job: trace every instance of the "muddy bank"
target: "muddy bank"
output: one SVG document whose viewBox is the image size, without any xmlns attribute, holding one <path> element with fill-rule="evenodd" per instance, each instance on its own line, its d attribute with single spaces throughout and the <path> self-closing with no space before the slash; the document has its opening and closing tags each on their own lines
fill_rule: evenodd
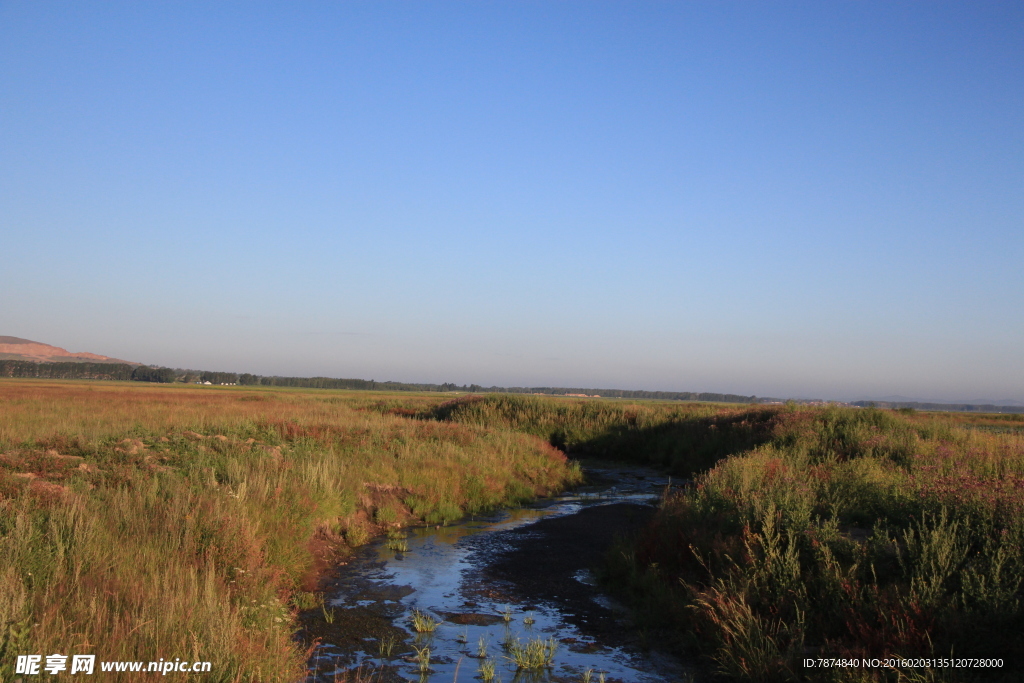
<svg viewBox="0 0 1024 683">
<path fill-rule="evenodd" d="M 518 679 L 523 673 L 539 683 L 576 683 L 589 671 L 604 675 L 608 683 L 658 683 L 686 679 L 686 668 L 636 647 L 626 612 L 602 595 L 589 570 L 599 567 L 617 536 L 637 532 L 650 518 L 668 479 L 644 468 L 607 466 L 589 471 L 589 484 L 528 506 L 504 510 L 445 526 L 410 528 L 357 550 L 323 588 L 325 605 L 303 613 L 303 630 L 297 635 L 311 646 L 309 681 L 325 682 L 357 669 L 407 678 L 418 673 L 417 657 L 427 654 L 430 670 L 442 680 L 468 682 L 482 678 L 485 665 L 493 666 L 503 680 Z M 538 642 L 554 644 L 553 658 L 545 666 L 525 671 L 512 659 L 515 648 Z M 415 633 L 414 617 L 434 623 L 427 631 Z"/>
<path fill-rule="evenodd" d="M 593 571 L 599 569 L 615 538 L 637 532 L 653 515 L 654 507 L 633 503 L 616 503 L 585 508 L 574 514 L 544 519 L 528 526 L 497 532 L 481 542 L 477 551 L 480 570 L 475 582 L 478 590 L 493 592 L 497 584 L 505 587 L 517 601 L 547 601 L 557 604 L 563 616 L 587 634 L 599 637 L 622 632 L 622 612 L 612 608 L 593 580 Z"/>
</svg>

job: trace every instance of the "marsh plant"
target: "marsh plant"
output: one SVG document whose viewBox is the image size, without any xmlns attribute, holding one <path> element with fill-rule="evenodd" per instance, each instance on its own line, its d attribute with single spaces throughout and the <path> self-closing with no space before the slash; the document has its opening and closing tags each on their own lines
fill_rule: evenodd
<svg viewBox="0 0 1024 683">
<path fill-rule="evenodd" d="M 335 617 L 335 611 L 333 607 L 328 608 L 325 604 L 321 604 L 321 609 L 325 622 L 329 624 L 333 624 Z"/>
<path fill-rule="evenodd" d="M 299 591 L 292 596 L 292 603 L 298 610 L 308 610 L 320 607 L 324 604 L 323 594 L 311 592 Z"/>
<path fill-rule="evenodd" d="M 406 538 L 391 538 L 385 544 L 386 548 L 394 551 L 403 553 L 408 552 L 409 547 Z"/>
<path fill-rule="evenodd" d="M 531 611 L 523 620 L 523 624 L 529 627 L 535 624 L 535 620 Z"/>
<path fill-rule="evenodd" d="M 496 664 L 494 660 L 489 658 L 485 658 L 480 663 L 478 671 L 482 680 L 486 683 L 490 683 L 496 679 Z"/>
<path fill-rule="evenodd" d="M 428 614 L 417 609 L 413 613 L 411 618 L 413 629 L 418 633 L 433 633 L 440 622 Z"/>
<path fill-rule="evenodd" d="M 513 620 L 513 613 L 511 607 L 507 604 L 501 614 L 502 618 L 503 618 L 504 622 L 509 623 Z"/>
<path fill-rule="evenodd" d="M 506 649 L 508 653 L 507 659 L 514 664 L 520 670 L 540 669 L 552 666 L 558 646 L 557 640 L 551 637 L 546 640 L 539 638 L 530 639 L 524 645 L 519 638 L 509 641 Z"/>
<path fill-rule="evenodd" d="M 458 635 L 456 639 L 458 643 L 463 644 L 468 644 L 468 628 L 464 628 Z"/>
<path fill-rule="evenodd" d="M 480 658 L 487 658 L 488 654 L 488 643 L 486 638 L 483 634 L 479 638 L 478 643 L 477 656 Z"/>
<path fill-rule="evenodd" d="M 412 647 L 416 653 L 416 661 L 419 674 L 426 674 L 431 672 L 430 666 L 431 652 L 429 647 L 418 648 L 414 646 Z"/>
<path fill-rule="evenodd" d="M 388 635 L 378 641 L 378 649 L 381 657 L 385 659 L 390 659 L 398 642 L 397 636 L 392 635 Z"/>
</svg>

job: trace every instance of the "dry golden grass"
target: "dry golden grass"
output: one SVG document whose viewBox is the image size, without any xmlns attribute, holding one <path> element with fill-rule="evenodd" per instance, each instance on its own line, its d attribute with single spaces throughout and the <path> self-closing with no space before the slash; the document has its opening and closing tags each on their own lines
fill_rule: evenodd
<svg viewBox="0 0 1024 683">
<path fill-rule="evenodd" d="M 95 654 L 99 660 L 191 659 L 213 661 L 212 681 L 292 681 L 302 677 L 304 657 L 293 641 L 295 610 L 288 601 L 296 588 L 309 589 L 325 549 L 364 542 L 377 518 L 391 522 L 412 516 L 439 524 L 467 511 L 505 504 L 557 489 L 579 477 L 561 453 L 536 437 L 477 426 L 414 420 L 385 412 L 398 408 L 415 413 L 444 398 L 319 391 L 0 380 L 0 672 L 9 677 L 16 654 Z"/>
</svg>

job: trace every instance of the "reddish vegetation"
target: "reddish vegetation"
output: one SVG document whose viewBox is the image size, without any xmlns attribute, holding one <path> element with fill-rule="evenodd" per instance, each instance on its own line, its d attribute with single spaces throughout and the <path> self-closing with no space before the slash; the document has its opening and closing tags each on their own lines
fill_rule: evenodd
<svg viewBox="0 0 1024 683">
<path fill-rule="evenodd" d="M 411 420 L 373 409 L 389 395 L 330 392 L 3 379 L 0 390 L 0 552 L 0 679 L 6 680 L 14 655 L 25 652 L 67 652 L 77 643 L 89 642 L 100 659 L 153 661 L 202 649 L 202 658 L 218 662 L 225 681 L 298 680 L 305 655 L 293 638 L 299 611 L 317 603 L 311 593 L 347 546 L 364 544 L 372 535 L 416 520 L 440 525 L 464 514 L 528 498 L 577 480 L 578 474 L 541 439 L 476 426 Z M 410 406 L 436 404 L 441 397 L 402 397 Z"/>
</svg>

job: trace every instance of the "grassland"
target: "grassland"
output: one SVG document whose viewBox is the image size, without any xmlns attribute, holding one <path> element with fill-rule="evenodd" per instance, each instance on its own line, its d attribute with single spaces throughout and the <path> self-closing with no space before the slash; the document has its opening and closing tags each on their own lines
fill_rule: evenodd
<svg viewBox="0 0 1024 683">
<path fill-rule="evenodd" d="M 500 395 L 445 400 L 444 396 L 271 389 L 178 387 L 6 380 L 0 386 L 0 667 L 20 653 L 92 653 L 109 660 L 201 659 L 215 662 L 214 681 L 296 680 L 305 657 L 293 638 L 297 611 L 312 604 L 317 578 L 345 549 L 404 522 L 444 523 L 468 512 L 513 503 L 572 484 L 580 475 L 562 452 L 655 464 L 693 481 L 667 496 L 653 522 L 638 539 L 625 539 L 610 557 L 605 579 L 633 604 L 639 627 L 700 658 L 723 679 L 753 681 L 838 681 L 1019 680 L 1024 669 L 1024 422 L 1017 416 L 906 413 L 868 409 L 779 407 L 562 399 Z M 1003 658 L 1001 670 L 916 667 L 808 669 L 806 657 L 884 657 Z"/>
<path fill-rule="evenodd" d="M 808 408 L 578 401 L 574 403 L 510 396 L 463 399 L 434 409 L 434 417 L 535 433 L 573 452 L 655 464 L 695 479 L 667 496 L 652 524 L 638 539 L 624 540 L 610 556 L 604 579 L 635 606 L 638 626 L 707 663 L 709 673 L 730 681 L 1019 681 L 1024 676 L 1024 418 L 1019 415 L 979 415 L 830 407 Z M 880 659 L 880 667 L 806 667 L 803 661 L 823 659 Z M 885 666 L 886 660 L 943 659 L 973 666 L 932 666 L 912 661 Z M 1001 667 L 977 668 L 978 660 L 1001 660 Z"/>
<path fill-rule="evenodd" d="M 532 435 L 474 425 L 414 419 L 393 412 L 429 410 L 437 397 L 404 396 L 400 408 L 388 396 L 318 391 L 219 389 L 9 380 L 0 382 L 0 668 L 10 679 L 16 654 L 96 654 L 98 660 L 190 659 L 213 662 L 212 681 L 282 681 L 302 678 L 305 655 L 293 639 L 297 607 L 307 600 L 320 572 L 346 550 L 385 528 L 417 521 L 440 524 L 474 511 L 514 503 L 556 490 L 577 481 L 579 474 L 558 450 Z"/>
<path fill-rule="evenodd" d="M 767 420 L 762 410 L 724 416 L 726 423 L 756 425 L 761 444 L 728 457 L 665 500 L 651 527 L 638 540 L 621 546 L 611 558 L 608 579 L 628 592 L 645 627 L 662 629 L 680 649 L 704 656 L 714 671 L 732 681 L 1018 681 L 1024 672 L 1024 613 L 1021 602 L 1024 579 L 1024 436 L 1021 422 L 991 417 L 896 413 L 878 410 L 789 408 L 775 411 Z M 958 668 L 900 664 L 871 668 L 807 668 L 805 658 L 895 658 L 1002 659 L 1001 668 Z"/>
</svg>

